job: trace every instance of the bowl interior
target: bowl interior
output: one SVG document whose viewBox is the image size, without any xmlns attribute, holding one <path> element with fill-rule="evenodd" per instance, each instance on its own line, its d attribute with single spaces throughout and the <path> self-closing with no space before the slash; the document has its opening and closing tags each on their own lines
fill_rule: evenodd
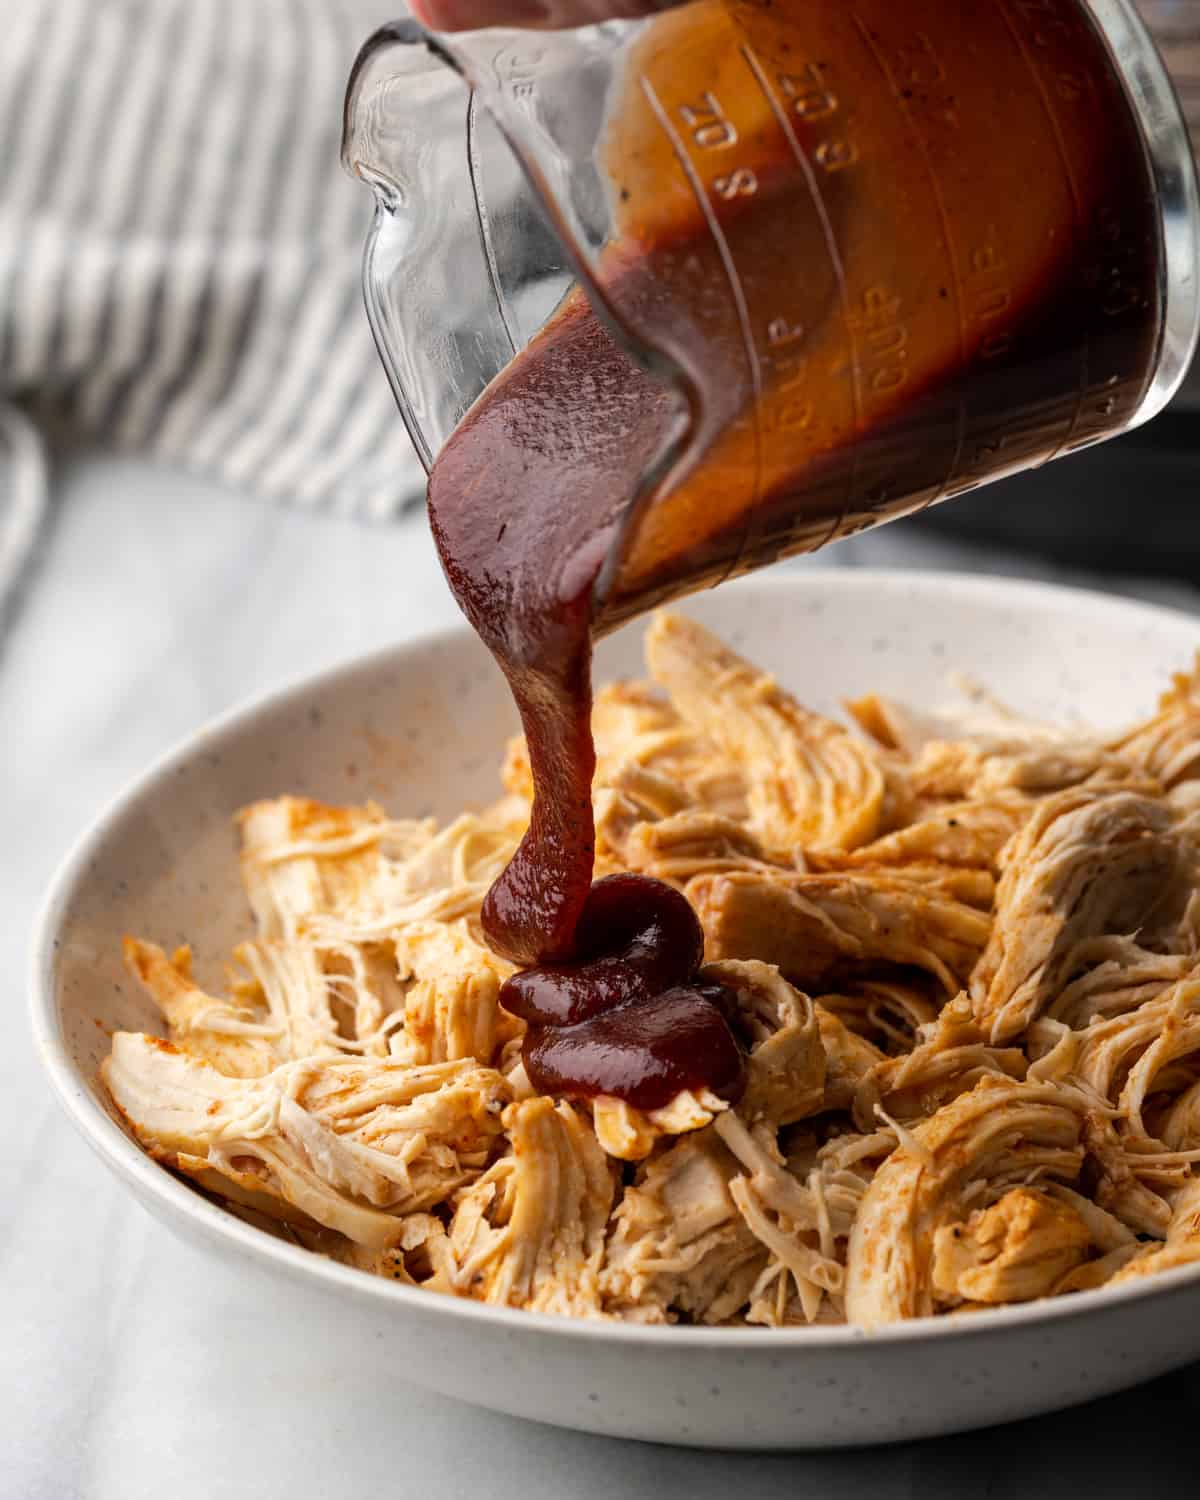
<svg viewBox="0 0 1200 1500">
<path fill-rule="evenodd" d="M 68 860 L 48 901 L 35 963 L 34 1003 L 40 1037 L 61 1082 L 67 1076 L 83 1109 L 73 1111 L 89 1130 L 87 1095 L 107 1111 L 97 1071 L 114 1029 L 158 1030 L 156 1013 L 125 975 L 118 951 L 122 934 L 133 933 L 164 945 L 192 944 L 201 981 L 218 982 L 232 944 L 251 930 L 236 867 L 233 812 L 253 799 L 292 792 L 336 802 L 375 799 L 399 816 L 447 816 L 496 796 L 501 750 L 516 721 L 503 683 L 484 651 L 465 630 L 399 647 L 332 671 L 231 716 L 194 738 L 139 781 L 95 825 Z M 1036 715 L 1114 727 L 1149 709 L 1172 672 L 1188 665 L 1200 636 L 1195 621 L 1166 611 L 1046 586 L 943 576 L 837 571 L 754 579 L 693 599 L 684 606 L 818 709 L 833 711 L 841 699 L 874 689 L 926 705 L 953 698 L 948 679 L 955 670 L 967 671 L 1012 706 Z M 633 625 L 602 644 L 598 654 L 598 680 L 641 672 L 641 629 Z"/>
</svg>

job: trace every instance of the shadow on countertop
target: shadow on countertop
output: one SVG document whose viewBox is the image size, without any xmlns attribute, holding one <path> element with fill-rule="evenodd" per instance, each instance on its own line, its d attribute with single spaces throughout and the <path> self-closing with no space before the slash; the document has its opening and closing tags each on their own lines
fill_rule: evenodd
<svg viewBox="0 0 1200 1500">
<path fill-rule="evenodd" d="M 1200 1364 L 1136 1389 L 1046 1417 L 956 1436 L 878 1448 L 810 1453 L 760 1455 L 678 1449 L 626 1443 L 621 1440 L 567 1435 L 533 1425 L 525 1425 L 531 1470 L 549 1479 L 569 1447 L 584 1461 L 575 1469 L 575 1483 L 559 1492 L 583 1500 L 621 1494 L 727 1500 L 734 1492 L 753 1500 L 865 1500 L 963 1500 L 1123 1500 L 1147 1494 L 1189 1494 L 1195 1487 L 1197 1427 L 1200 1423 Z M 626 1483 L 593 1485 L 589 1478 L 605 1467 L 603 1452 L 610 1449 L 612 1468 L 624 1474 Z M 536 1484 L 529 1494 L 551 1493 Z M 488 1423 L 504 1419 L 474 1416 Z"/>
</svg>

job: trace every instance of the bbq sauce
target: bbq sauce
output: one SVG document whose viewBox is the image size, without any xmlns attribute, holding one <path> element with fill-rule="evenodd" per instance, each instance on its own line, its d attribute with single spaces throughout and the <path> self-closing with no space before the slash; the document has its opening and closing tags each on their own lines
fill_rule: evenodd
<svg viewBox="0 0 1200 1500">
<path fill-rule="evenodd" d="M 676 894 L 643 879 L 593 887 L 591 651 L 593 637 L 655 603 L 922 506 L 1119 429 L 1141 400 L 1154 367 L 1160 321 L 1161 248 L 1153 187 L 1137 127 L 1099 35 L 1073 0 L 990 0 L 972 7 L 945 0 L 857 0 L 851 9 L 812 0 L 684 6 L 649 25 L 609 122 L 606 165 L 619 232 L 596 277 L 609 324 L 649 332 L 676 378 L 649 375 L 577 290 L 478 400 L 439 455 L 429 482 L 430 523 L 455 597 L 507 676 L 526 734 L 536 794 L 528 834 L 483 904 L 483 927 L 494 949 L 534 972 L 509 981 L 504 1003 L 529 1022 L 524 1055 L 532 1081 L 549 1091 L 664 1102 L 676 1086 L 737 1089 L 726 1003 L 695 985 L 694 929 L 684 941 Z M 996 122 L 1021 133 L 1006 152 Z"/>
<path fill-rule="evenodd" d="M 694 912 L 682 894 L 661 882 L 632 874 L 611 876 L 592 885 L 574 933 L 574 961 L 530 967 L 509 979 L 501 989 L 500 1004 L 528 1023 L 523 1053 L 528 1078 L 540 1092 L 585 1096 L 615 1095 L 646 1111 L 663 1106 L 682 1090 L 707 1088 L 727 1100 L 736 1100 L 742 1089 L 742 1057 L 729 1025 L 737 1018 L 737 995 L 720 984 L 706 984 L 696 978 L 703 959 L 703 933 Z"/>
</svg>

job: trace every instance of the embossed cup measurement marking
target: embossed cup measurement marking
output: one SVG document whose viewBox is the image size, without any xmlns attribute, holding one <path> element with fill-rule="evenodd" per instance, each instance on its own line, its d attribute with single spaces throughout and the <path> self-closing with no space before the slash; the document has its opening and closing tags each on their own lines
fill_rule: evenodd
<svg viewBox="0 0 1200 1500">
<path fill-rule="evenodd" d="M 776 81 L 781 91 L 789 101 L 789 106 L 798 117 L 807 121 L 817 121 L 833 115 L 840 105 L 837 96 L 828 85 L 820 68 L 815 63 L 805 63 L 797 72 L 776 72 Z"/>
<path fill-rule="evenodd" d="M 723 232 L 712 201 L 667 111 L 649 79 L 643 76 L 640 84 L 649 105 L 666 136 L 694 195 L 718 251 L 731 293 L 747 358 L 752 391 L 754 454 L 754 474 L 751 505 L 757 502 L 760 492 L 762 465 L 762 437 L 757 417 L 762 395 L 762 376 L 751 330 L 749 310 L 731 249 Z M 686 121 L 701 150 L 724 150 L 736 143 L 738 133 L 725 118 L 711 93 L 703 96 L 718 111 L 697 117 L 690 106 L 682 107 L 692 119 Z M 719 135 L 712 133 L 714 125 L 722 127 Z M 706 135 L 706 140 L 701 140 L 696 132 Z"/>
<path fill-rule="evenodd" d="M 706 91 L 697 105 L 684 105 L 679 108 L 680 118 L 697 146 L 704 150 L 720 150 L 730 148 L 738 142 L 738 133 L 736 128 L 726 115 L 715 95 Z"/>
</svg>

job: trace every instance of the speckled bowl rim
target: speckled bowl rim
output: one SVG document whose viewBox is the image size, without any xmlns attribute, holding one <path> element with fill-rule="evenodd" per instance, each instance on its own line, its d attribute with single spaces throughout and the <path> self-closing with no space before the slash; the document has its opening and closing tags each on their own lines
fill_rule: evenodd
<svg viewBox="0 0 1200 1500">
<path fill-rule="evenodd" d="M 132 806 L 231 731 L 247 728 L 258 715 L 298 702 L 345 675 L 366 672 L 461 641 L 467 633 L 465 625 L 422 635 L 347 659 L 233 707 L 179 743 L 123 789 L 76 840 L 51 881 L 34 928 L 29 975 L 31 1018 L 36 1049 L 63 1108 L 88 1145 L 138 1194 L 155 1200 L 177 1223 L 209 1244 L 238 1248 L 266 1270 L 363 1301 L 462 1320 L 498 1329 L 635 1347 L 688 1345 L 730 1349 L 811 1352 L 879 1343 L 914 1345 L 996 1331 L 1016 1331 L 1081 1318 L 1124 1303 L 1169 1296 L 1182 1286 L 1200 1282 L 1200 1264 L 1164 1271 L 1144 1280 L 997 1309 L 981 1317 L 922 1317 L 876 1328 L 843 1325 L 779 1329 L 745 1329 L 610 1323 L 492 1306 L 406 1286 L 347 1267 L 276 1238 L 237 1219 L 148 1157 L 96 1100 L 67 1052 L 56 1004 L 54 961 L 61 920 L 110 829 Z M 825 589 L 835 575 L 838 588 L 866 592 L 935 584 L 947 609 L 966 596 L 993 598 L 1009 605 L 1023 597 L 1068 605 L 1082 621 L 1095 611 L 1111 627 L 1113 614 L 1125 616 L 1132 628 L 1170 620 L 1193 628 L 1200 645 L 1200 623 L 1182 611 L 1060 584 L 932 570 L 853 569 L 777 575 L 743 580 L 728 587 L 750 591 Z"/>
</svg>

